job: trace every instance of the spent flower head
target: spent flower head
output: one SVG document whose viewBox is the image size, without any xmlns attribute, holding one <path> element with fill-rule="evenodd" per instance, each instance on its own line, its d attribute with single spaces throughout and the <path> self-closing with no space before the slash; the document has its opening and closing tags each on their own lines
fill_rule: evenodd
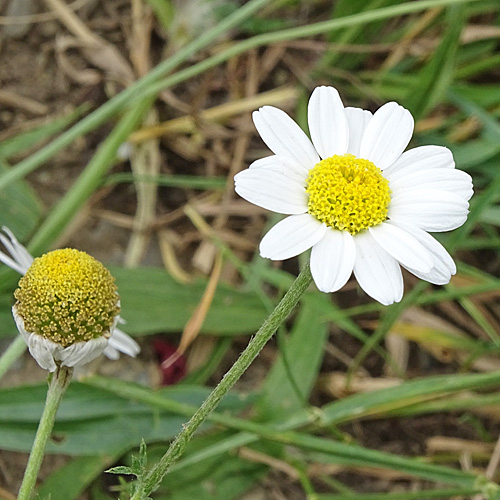
<svg viewBox="0 0 500 500">
<path fill-rule="evenodd" d="M 447 284 L 456 270 L 453 260 L 443 246 L 428 233 L 452 230 L 462 225 L 468 216 L 468 201 L 474 192 L 469 174 L 456 169 L 451 150 L 440 146 L 421 146 L 404 152 L 412 136 L 414 124 L 411 112 L 394 102 L 386 103 L 374 113 L 357 108 L 345 107 L 334 87 L 317 87 L 311 96 L 308 108 L 308 122 L 311 140 L 284 111 L 266 105 L 253 114 L 254 123 L 262 138 L 275 155 L 260 159 L 235 176 L 235 190 L 240 196 L 261 207 L 288 216 L 272 228 L 261 241 L 260 252 L 263 257 L 282 261 L 311 249 L 311 273 L 318 288 L 324 292 L 333 292 L 343 287 L 353 272 L 360 285 L 368 295 L 386 305 L 400 301 L 403 294 L 402 266 L 418 277 L 435 284 Z"/>
<path fill-rule="evenodd" d="M 135 341 L 115 327 L 119 321 L 120 303 L 114 279 L 106 268 L 98 261 L 84 252 L 72 249 L 55 250 L 33 260 L 31 256 L 7 228 L 3 228 L 7 236 L 0 234 L 0 240 L 12 256 L 0 252 L 0 260 L 24 275 L 20 280 L 15 294 L 16 302 L 12 309 L 16 324 L 31 353 L 42 368 L 52 371 L 59 365 L 71 367 L 86 364 L 104 352 L 109 358 L 116 359 L 119 351 L 134 357 L 139 351 L 139 347 Z"/>
<path fill-rule="evenodd" d="M 68 248 L 53 251 L 35 259 L 26 273 L 19 282 L 18 288 L 14 294 L 17 300 L 14 312 L 22 318 L 26 330 L 58 343 L 64 347 L 83 341 L 110 336 L 110 330 L 120 310 L 117 288 L 109 271 L 98 261 L 84 252 Z"/>
</svg>

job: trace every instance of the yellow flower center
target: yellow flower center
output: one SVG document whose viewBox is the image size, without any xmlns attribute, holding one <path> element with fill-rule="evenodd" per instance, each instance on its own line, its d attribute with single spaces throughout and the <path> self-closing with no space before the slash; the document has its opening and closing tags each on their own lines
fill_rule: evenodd
<svg viewBox="0 0 500 500">
<path fill-rule="evenodd" d="M 308 204 L 308 212 L 331 227 L 340 230 L 345 230 L 354 235 L 363 230 L 379 224 L 386 220 L 391 196 L 391 192 L 388 181 L 384 177 L 380 169 L 368 160 L 362 159 L 350 154 L 339 156 L 335 155 L 321 161 L 310 170 L 307 180 L 306 191 L 309 195 Z"/>
<path fill-rule="evenodd" d="M 30 333 L 36 333 L 65 347 L 77 342 L 110 335 L 110 329 L 120 309 L 118 304 L 119 299 L 113 277 L 102 264 L 84 252 L 72 249 L 63 249 L 50 252 L 35 259 L 23 278 L 19 282 L 15 295 L 17 301 L 15 306 L 17 314 L 23 319 L 25 330 Z"/>
</svg>

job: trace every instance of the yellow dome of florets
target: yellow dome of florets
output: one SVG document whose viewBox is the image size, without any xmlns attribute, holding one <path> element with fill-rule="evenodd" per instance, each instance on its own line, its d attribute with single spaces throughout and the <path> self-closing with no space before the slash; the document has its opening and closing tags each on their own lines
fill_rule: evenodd
<svg viewBox="0 0 500 500">
<path fill-rule="evenodd" d="M 35 259 L 23 278 L 19 282 L 15 295 L 17 301 L 15 305 L 16 312 L 23 320 L 25 330 L 30 333 L 36 333 L 65 347 L 81 341 L 86 341 L 103 336 L 108 338 L 112 326 L 120 310 L 117 288 L 109 271 L 98 261 L 84 252 L 72 249 L 63 249 L 53 251 Z"/>
<path fill-rule="evenodd" d="M 308 174 L 306 191 L 309 195 L 308 204 L 308 212 L 314 216 L 320 221 L 335 229 L 345 230 L 354 235 L 363 230 L 381 223 L 387 218 L 388 208 L 391 198 L 391 192 L 388 181 L 383 175 L 380 169 L 368 160 L 359 158 L 351 154 L 341 155 L 335 155 L 321 161 L 312 168 Z"/>
</svg>

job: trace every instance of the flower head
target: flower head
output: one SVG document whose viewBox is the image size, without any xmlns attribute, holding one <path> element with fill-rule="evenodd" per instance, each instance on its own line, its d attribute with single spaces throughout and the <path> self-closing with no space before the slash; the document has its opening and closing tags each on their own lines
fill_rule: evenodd
<svg viewBox="0 0 500 500">
<path fill-rule="evenodd" d="M 21 279 L 15 294 L 16 302 L 12 309 L 16 324 L 31 353 L 41 367 L 53 372 L 58 364 L 71 367 L 88 363 L 103 352 L 111 358 L 116 359 L 119 351 L 134 357 L 139 351 L 139 347 L 135 341 L 116 328 L 119 318 L 120 305 L 116 286 L 110 273 L 100 262 L 84 252 L 72 249 L 55 250 L 33 260 L 31 256 L 8 229 L 3 227 L 7 237 L 0 233 L 0 239 L 12 257 L 0 252 L 0 260 L 24 275 Z"/>
<path fill-rule="evenodd" d="M 456 270 L 455 264 L 443 246 L 428 233 L 452 230 L 464 224 L 468 213 L 468 202 L 473 192 L 471 178 L 466 172 L 456 170 L 451 150 L 438 146 L 422 146 L 404 152 L 412 136 L 414 121 L 409 111 L 394 102 L 386 103 L 374 113 L 357 108 L 345 108 L 337 91 L 331 87 L 318 87 L 313 91 L 308 108 L 308 122 L 311 140 L 286 113 L 274 107 L 266 106 L 253 113 L 254 123 L 262 138 L 275 155 L 254 161 L 247 170 L 235 175 L 235 190 L 240 196 L 259 206 L 288 216 L 266 234 L 260 244 L 261 256 L 275 260 L 282 260 L 293 257 L 311 248 L 311 273 L 318 288 L 324 292 L 333 292 L 343 287 L 352 273 L 366 293 L 385 305 L 400 301 L 403 293 L 401 266 L 420 278 L 435 284 L 447 284 Z"/>
</svg>

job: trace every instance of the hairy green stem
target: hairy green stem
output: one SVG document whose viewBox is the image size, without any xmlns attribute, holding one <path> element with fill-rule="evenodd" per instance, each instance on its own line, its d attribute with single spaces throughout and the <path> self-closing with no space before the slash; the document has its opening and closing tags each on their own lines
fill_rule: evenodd
<svg viewBox="0 0 500 500">
<path fill-rule="evenodd" d="M 132 500 L 141 500 L 148 497 L 159 485 L 171 466 L 180 458 L 194 433 L 216 407 L 219 402 L 223 398 L 251 364 L 278 328 L 286 319 L 312 281 L 309 264 L 307 264 L 277 306 L 269 316 L 237 360 L 210 394 L 171 444 L 166 453 L 144 479 L 141 488 L 133 495 Z"/>
<path fill-rule="evenodd" d="M 18 496 L 18 500 L 30 500 L 35 486 L 40 467 L 42 462 L 47 441 L 52 431 L 57 410 L 64 394 L 70 382 L 73 371 L 73 368 L 63 366 L 57 368 L 55 372 L 51 374 L 50 379 L 45 406 L 41 417 L 24 476 Z"/>
</svg>

